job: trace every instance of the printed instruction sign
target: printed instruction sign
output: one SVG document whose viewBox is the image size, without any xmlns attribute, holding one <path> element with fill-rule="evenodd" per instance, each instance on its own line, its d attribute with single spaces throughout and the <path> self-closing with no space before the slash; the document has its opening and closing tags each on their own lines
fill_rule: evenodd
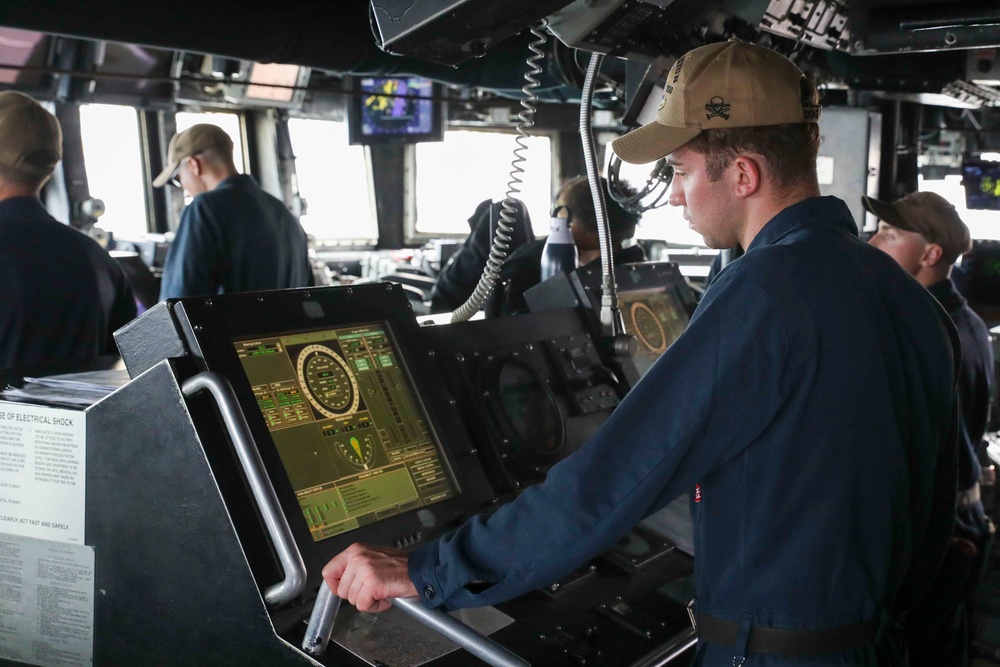
<svg viewBox="0 0 1000 667">
<path fill-rule="evenodd" d="M 0 533 L 80 544 L 84 543 L 86 434 L 85 412 L 14 403 L 0 403 Z"/>
<path fill-rule="evenodd" d="M 94 547 L 0 534 L 0 658 L 45 667 L 72 667 L 93 665 L 95 558 Z"/>
</svg>

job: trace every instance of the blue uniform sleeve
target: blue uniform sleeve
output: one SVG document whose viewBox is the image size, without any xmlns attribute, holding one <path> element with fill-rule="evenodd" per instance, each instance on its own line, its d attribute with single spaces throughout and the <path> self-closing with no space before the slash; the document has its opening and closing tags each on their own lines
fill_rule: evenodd
<svg viewBox="0 0 1000 667">
<path fill-rule="evenodd" d="M 196 198 L 184 209 L 179 226 L 165 261 L 160 292 L 160 299 L 179 297 L 217 294 L 219 287 L 217 269 L 222 243 L 219 227 L 204 204 Z"/>
<path fill-rule="evenodd" d="M 544 483 L 531 488 L 492 515 L 475 516 L 455 531 L 413 552 L 409 558 L 409 575 L 429 606 L 456 608 L 495 604 L 548 584 L 609 548 L 641 519 L 690 489 L 715 466 L 738 454 L 759 436 L 787 400 L 791 384 L 788 377 L 790 337 L 777 308 L 761 288 L 748 279 L 715 284 L 685 332 L 657 362 L 602 427 L 581 449 L 551 469 Z"/>
</svg>

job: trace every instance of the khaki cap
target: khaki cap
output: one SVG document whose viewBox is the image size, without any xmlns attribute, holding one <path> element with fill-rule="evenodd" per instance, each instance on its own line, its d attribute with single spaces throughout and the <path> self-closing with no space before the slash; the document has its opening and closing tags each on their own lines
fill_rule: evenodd
<svg viewBox="0 0 1000 667">
<path fill-rule="evenodd" d="M 153 181 L 154 187 L 162 187 L 172 180 L 179 170 L 181 161 L 211 148 L 217 148 L 231 153 L 233 149 L 233 142 L 230 136 L 218 126 L 211 124 L 197 124 L 182 132 L 174 135 L 169 144 L 167 164 L 163 170 Z"/>
<path fill-rule="evenodd" d="M 939 244 L 943 251 L 943 258 L 950 264 L 972 248 L 971 236 L 968 228 L 958 215 L 956 208 L 941 195 L 931 192 L 915 192 L 904 197 L 891 204 L 862 195 L 864 208 L 891 226 L 907 231 L 919 233 L 929 242 Z"/>
<path fill-rule="evenodd" d="M 16 91 L 0 91 L 0 164 L 21 173 L 33 176 L 49 176 L 62 156 L 62 131 L 57 119 L 30 96 Z"/>
<path fill-rule="evenodd" d="M 666 84 L 656 120 L 612 141 L 613 151 L 625 162 L 639 164 L 651 162 L 670 154 L 705 130 L 813 122 L 819 121 L 820 107 L 802 99 L 810 88 L 804 75 L 789 59 L 770 49 L 732 39 L 726 42 L 716 43 L 697 48 L 680 57 L 668 72 Z"/>
</svg>

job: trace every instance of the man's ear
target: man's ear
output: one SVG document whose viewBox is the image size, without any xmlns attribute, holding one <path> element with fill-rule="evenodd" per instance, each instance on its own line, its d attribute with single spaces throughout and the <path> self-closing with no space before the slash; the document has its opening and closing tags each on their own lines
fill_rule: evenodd
<svg viewBox="0 0 1000 667">
<path fill-rule="evenodd" d="M 759 161 L 752 156 L 741 154 L 736 157 L 731 167 L 731 171 L 734 182 L 734 191 L 737 196 L 742 197 L 747 197 L 756 193 L 761 188 L 763 176 L 761 170 Z"/>
<path fill-rule="evenodd" d="M 191 171 L 194 176 L 201 176 L 203 171 L 203 166 L 200 159 L 196 156 L 190 156 L 187 158 L 189 161 L 189 167 Z"/>
<path fill-rule="evenodd" d="M 925 248 L 920 261 L 921 265 L 928 268 L 936 266 L 941 260 L 943 256 L 943 247 L 936 243 L 928 243 Z"/>
</svg>

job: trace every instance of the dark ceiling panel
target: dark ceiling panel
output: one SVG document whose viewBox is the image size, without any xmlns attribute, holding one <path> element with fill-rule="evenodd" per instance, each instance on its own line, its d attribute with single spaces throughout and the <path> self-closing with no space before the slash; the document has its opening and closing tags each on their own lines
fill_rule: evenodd
<svg viewBox="0 0 1000 667">
<path fill-rule="evenodd" d="M 278 3 L 250 3 L 221 0 L 214 2 L 194 2 L 187 0 L 165 3 L 147 3 L 100 0 L 76 3 L 43 0 L 28 3 L 0 2 L 0 25 L 55 34 L 206 53 L 260 62 L 282 62 L 345 72 L 376 50 L 368 19 L 367 0 L 340 0 L 324 2 L 288 0 Z"/>
</svg>

